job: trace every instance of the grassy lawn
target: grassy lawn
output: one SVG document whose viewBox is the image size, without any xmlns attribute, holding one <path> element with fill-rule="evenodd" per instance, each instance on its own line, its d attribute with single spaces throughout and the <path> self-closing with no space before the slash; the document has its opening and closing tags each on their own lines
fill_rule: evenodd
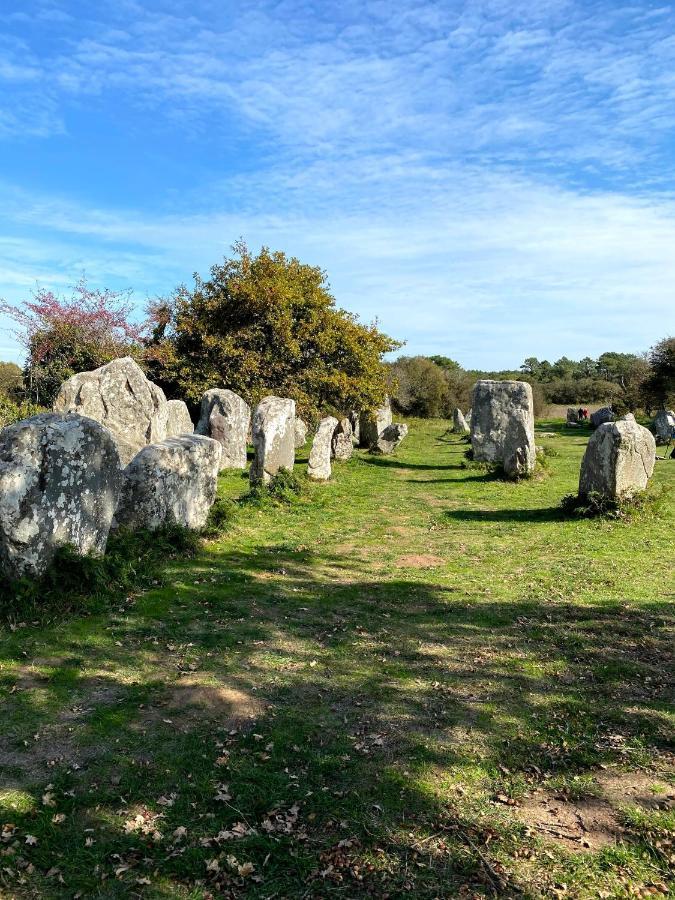
<svg viewBox="0 0 675 900">
<path fill-rule="evenodd" d="M 542 478 L 514 485 L 462 464 L 466 443 L 445 433 L 445 422 L 416 421 L 394 457 L 374 457 L 359 451 L 350 462 L 336 465 L 332 483 L 313 486 L 292 506 L 243 506 L 224 537 L 208 544 L 196 558 L 170 562 L 155 588 L 120 600 L 106 615 L 71 615 L 47 626 L 28 623 L 5 630 L 0 641 L 1 897 L 399 897 L 613 897 L 666 895 L 674 856 L 672 709 L 675 491 L 657 514 L 642 514 L 630 523 L 562 519 L 557 508 L 563 495 L 575 490 L 586 435 L 544 422 L 538 442 L 558 450 Z M 236 472 L 222 477 L 222 495 L 237 498 L 248 486 Z M 653 482 L 675 485 L 675 462 L 659 462 Z"/>
</svg>

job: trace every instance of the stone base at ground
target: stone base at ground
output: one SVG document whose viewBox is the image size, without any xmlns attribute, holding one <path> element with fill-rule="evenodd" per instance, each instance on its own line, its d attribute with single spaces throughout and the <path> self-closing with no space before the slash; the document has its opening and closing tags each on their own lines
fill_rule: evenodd
<svg viewBox="0 0 675 900">
<path fill-rule="evenodd" d="M 526 474 L 533 470 L 536 462 L 533 401 L 531 386 L 527 382 L 509 381 L 479 380 L 473 390 L 471 430 L 471 439 L 474 461 L 500 464 L 510 476 Z"/>
<path fill-rule="evenodd" d="M 314 480 L 328 480 L 331 475 L 331 457 L 333 433 L 338 424 L 338 420 L 333 417 L 326 417 L 320 422 L 312 443 L 307 472 L 308 477 Z"/>
<path fill-rule="evenodd" d="M 389 398 L 387 398 L 383 406 L 373 411 L 364 411 L 360 413 L 359 420 L 359 445 L 364 448 L 369 448 L 375 445 L 381 432 L 392 423 L 392 413 Z"/>
<path fill-rule="evenodd" d="M 281 469 L 292 471 L 295 459 L 295 404 L 293 400 L 271 396 L 263 399 L 255 409 L 252 425 L 252 439 L 255 451 L 255 455 L 250 472 L 250 480 L 252 484 L 266 482 Z"/>
<path fill-rule="evenodd" d="M 637 423 L 631 413 L 616 421 L 600 425 L 590 437 L 582 462 L 579 485 L 579 495 L 584 497 L 591 493 L 596 493 L 609 500 L 621 500 L 645 489 L 654 469 L 656 453 L 656 443 L 652 433 Z"/>
<path fill-rule="evenodd" d="M 469 426 L 462 412 L 459 408 L 455 408 L 453 412 L 453 424 L 452 431 L 456 434 L 466 434 L 470 432 Z"/>
<path fill-rule="evenodd" d="M 206 392 L 202 397 L 199 421 L 196 430 L 198 434 L 210 437 L 219 442 L 222 448 L 221 469 L 244 469 L 247 464 L 247 444 L 251 417 L 250 406 L 239 396 L 229 389 L 213 389 Z"/>
<path fill-rule="evenodd" d="M 54 411 L 60 413 L 74 413 L 94 419 L 106 427 L 112 434 L 117 443 L 122 463 L 127 464 L 143 446 L 163 440 L 167 435 L 168 404 L 163 391 L 146 377 L 142 370 L 132 358 L 124 357 L 113 361 L 95 370 L 74 375 L 62 385 L 54 403 Z"/>
<path fill-rule="evenodd" d="M 58 547 L 69 544 L 82 554 L 103 553 L 122 484 L 122 469 L 116 442 L 108 430 L 94 420 L 73 414 L 63 415 L 47 412 L 7 427 L 0 432 L 0 566 L 9 576 L 39 575 L 48 567 Z"/>
<path fill-rule="evenodd" d="M 137 529 L 155 530 L 167 524 L 175 524 L 192 529 L 200 529 L 206 524 L 208 513 L 216 498 L 218 473 L 220 469 L 222 449 L 218 441 L 199 435 L 187 435 L 168 439 L 142 449 L 125 470 L 120 500 L 115 516 L 116 525 Z"/>
<path fill-rule="evenodd" d="M 371 452 L 386 455 L 393 453 L 408 433 L 408 425 L 399 423 L 393 423 L 383 430 L 379 436 L 377 441 L 371 449 Z"/>
<path fill-rule="evenodd" d="M 655 435 L 657 444 L 667 444 L 672 437 L 675 437 L 675 413 L 671 410 L 661 410 L 656 415 L 653 421 L 652 425 Z"/>
</svg>

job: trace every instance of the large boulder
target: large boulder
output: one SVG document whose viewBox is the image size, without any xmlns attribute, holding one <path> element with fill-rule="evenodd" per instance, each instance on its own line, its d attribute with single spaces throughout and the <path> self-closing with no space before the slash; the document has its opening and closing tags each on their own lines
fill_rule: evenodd
<svg viewBox="0 0 675 900">
<path fill-rule="evenodd" d="M 371 448 L 371 452 L 386 455 L 392 454 L 408 433 L 408 425 L 399 423 L 393 423 L 385 428 L 380 434 L 377 441 Z"/>
<path fill-rule="evenodd" d="M 354 449 L 352 421 L 348 416 L 339 420 L 332 437 L 332 455 L 336 460 L 345 461 L 350 459 Z"/>
<path fill-rule="evenodd" d="M 200 416 L 195 433 L 216 439 L 222 446 L 221 469 L 245 469 L 247 462 L 247 446 L 251 416 L 250 407 L 240 396 L 228 389 L 211 389 L 202 396 Z"/>
<path fill-rule="evenodd" d="M 603 424 L 614 421 L 615 417 L 613 410 L 607 406 L 599 409 L 590 415 L 590 421 L 593 428 L 597 428 Z"/>
<path fill-rule="evenodd" d="M 252 429 L 252 441 L 256 452 L 250 471 L 250 480 L 252 484 L 266 482 L 281 469 L 292 471 L 295 459 L 295 402 L 289 399 L 270 396 L 263 399 L 254 410 Z"/>
<path fill-rule="evenodd" d="M 532 387 L 526 382 L 512 381 L 479 380 L 474 387 L 472 404 L 471 439 L 474 460 L 501 465 L 507 474 L 513 476 L 527 474 L 534 469 L 536 457 Z"/>
<path fill-rule="evenodd" d="M 48 567 L 58 547 L 69 544 L 82 554 L 103 553 L 122 484 L 122 468 L 116 443 L 110 432 L 96 421 L 74 414 L 43 413 L 9 426 L 0 432 L 0 567 L 12 577 L 41 574 Z"/>
<path fill-rule="evenodd" d="M 323 418 L 320 422 L 313 440 L 309 458 L 307 473 L 309 478 L 316 480 L 328 480 L 331 475 L 331 464 L 332 438 L 339 421 L 334 417 L 330 416 Z"/>
<path fill-rule="evenodd" d="M 675 413 L 671 410 L 660 410 L 656 415 L 652 424 L 656 438 L 656 444 L 667 444 L 675 434 Z"/>
<path fill-rule="evenodd" d="M 453 426 L 452 431 L 456 434 L 466 434 L 470 432 L 469 426 L 460 408 L 455 408 L 453 412 Z"/>
<path fill-rule="evenodd" d="M 98 421 L 111 432 L 116 442 L 123 465 L 129 463 L 142 447 L 163 440 L 167 433 L 168 406 L 163 390 L 147 378 L 138 364 L 130 357 L 116 359 L 96 370 L 75 374 L 62 385 L 53 406 L 54 411 L 60 413 L 76 413 Z"/>
<path fill-rule="evenodd" d="M 296 416 L 294 426 L 294 430 L 295 448 L 298 449 L 304 446 L 307 439 L 308 427 L 302 418 Z"/>
<path fill-rule="evenodd" d="M 194 425 L 191 419 L 188 408 L 184 401 L 178 400 L 169 400 L 167 403 L 168 410 L 166 430 L 166 437 L 173 437 L 186 434 L 192 434 L 194 431 Z"/>
<path fill-rule="evenodd" d="M 361 411 L 359 419 L 359 428 L 360 432 L 359 437 L 360 447 L 369 448 L 376 444 L 379 436 L 392 422 L 392 413 L 389 398 L 386 398 L 385 402 L 382 407 L 372 411 Z"/>
<path fill-rule="evenodd" d="M 590 437 L 581 465 L 579 488 L 579 495 L 584 497 L 591 493 L 596 493 L 609 500 L 620 500 L 645 489 L 654 469 L 656 454 L 656 442 L 650 431 L 637 423 L 631 413 L 616 421 L 600 425 Z"/>
<path fill-rule="evenodd" d="M 222 448 L 219 442 L 208 437 L 199 435 L 182 435 L 143 448 L 125 469 L 121 494 L 115 517 L 115 525 L 136 529 L 155 530 L 166 524 L 175 524 L 191 529 L 200 529 L 206 524 L 208 513 L 216 498 L 218 473 L 220 468 Z"/>
</svg>

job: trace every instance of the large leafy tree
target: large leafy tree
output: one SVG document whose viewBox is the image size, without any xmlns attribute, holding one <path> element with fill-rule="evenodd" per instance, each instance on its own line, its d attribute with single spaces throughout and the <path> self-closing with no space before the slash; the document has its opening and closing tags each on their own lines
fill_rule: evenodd
<svg viewBox="0 0 675 900">
<path fill-rule="evenodd" d="M 662 408 L 675 406 L 675 337 L 667 337 L 658 342 L 649 352 L 650 373 L 644 383 L 644 392 L 647 403 L 653 406 Z"/>
<path fill-rule="evenodd" d="M 207 281 L 196 275 L 194 289 L 179 288 L 171 302 L 156 305 L 154 311 L 158 320 L 150 365 L 153 375 L 171 393 L 196 403 L 206 389 L 222 386 L 235 391 L 252 404 L 271 393 L 295 399 L 300 413 L 311 417 L 327 411 L 339 412 L 372 407 L 382 402 L 387 391 L 387 370 L 382 356 L 401 344 L 379 331 L 376 324 L 364 325 L 352 314 L 337 308 L 322 270 L 265 248 L 255 256 L 244 243 L 237 243 L 232 256 L 212 268 Z"/>
</svg>

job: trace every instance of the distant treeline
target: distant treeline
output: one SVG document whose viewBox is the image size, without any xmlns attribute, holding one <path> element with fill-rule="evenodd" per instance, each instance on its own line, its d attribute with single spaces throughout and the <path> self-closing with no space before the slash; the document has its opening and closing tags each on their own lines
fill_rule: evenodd
<svg viewBox="0 0 675 900">
<path fill-rule="evenodd" d="M 586 357 L 578 361 L 563 357 L 553 363 L 528 356 L 518 371 L 484 371 L 463 369 L 458 362 L 443 356 L 402 356 L 390 365 L 391 390 L 394 403 L 401 413 L 425 417 L 449 417 L 456 406 L 465 411 L 471 406 L 471 391 L 476 381 L 484 378 L 526 380 L 532 385 L 536 415 L 540 414 L 548 404 L 564 404 L 575 405 L 601 402 L 611 404 L 618 412 L 643 410 L 648 413 L 675 404 L 675 338 L 669 337 L 658 342 L 649 352 L 642 354 L 607 352 L 595 359 Z"/>
</svg>

